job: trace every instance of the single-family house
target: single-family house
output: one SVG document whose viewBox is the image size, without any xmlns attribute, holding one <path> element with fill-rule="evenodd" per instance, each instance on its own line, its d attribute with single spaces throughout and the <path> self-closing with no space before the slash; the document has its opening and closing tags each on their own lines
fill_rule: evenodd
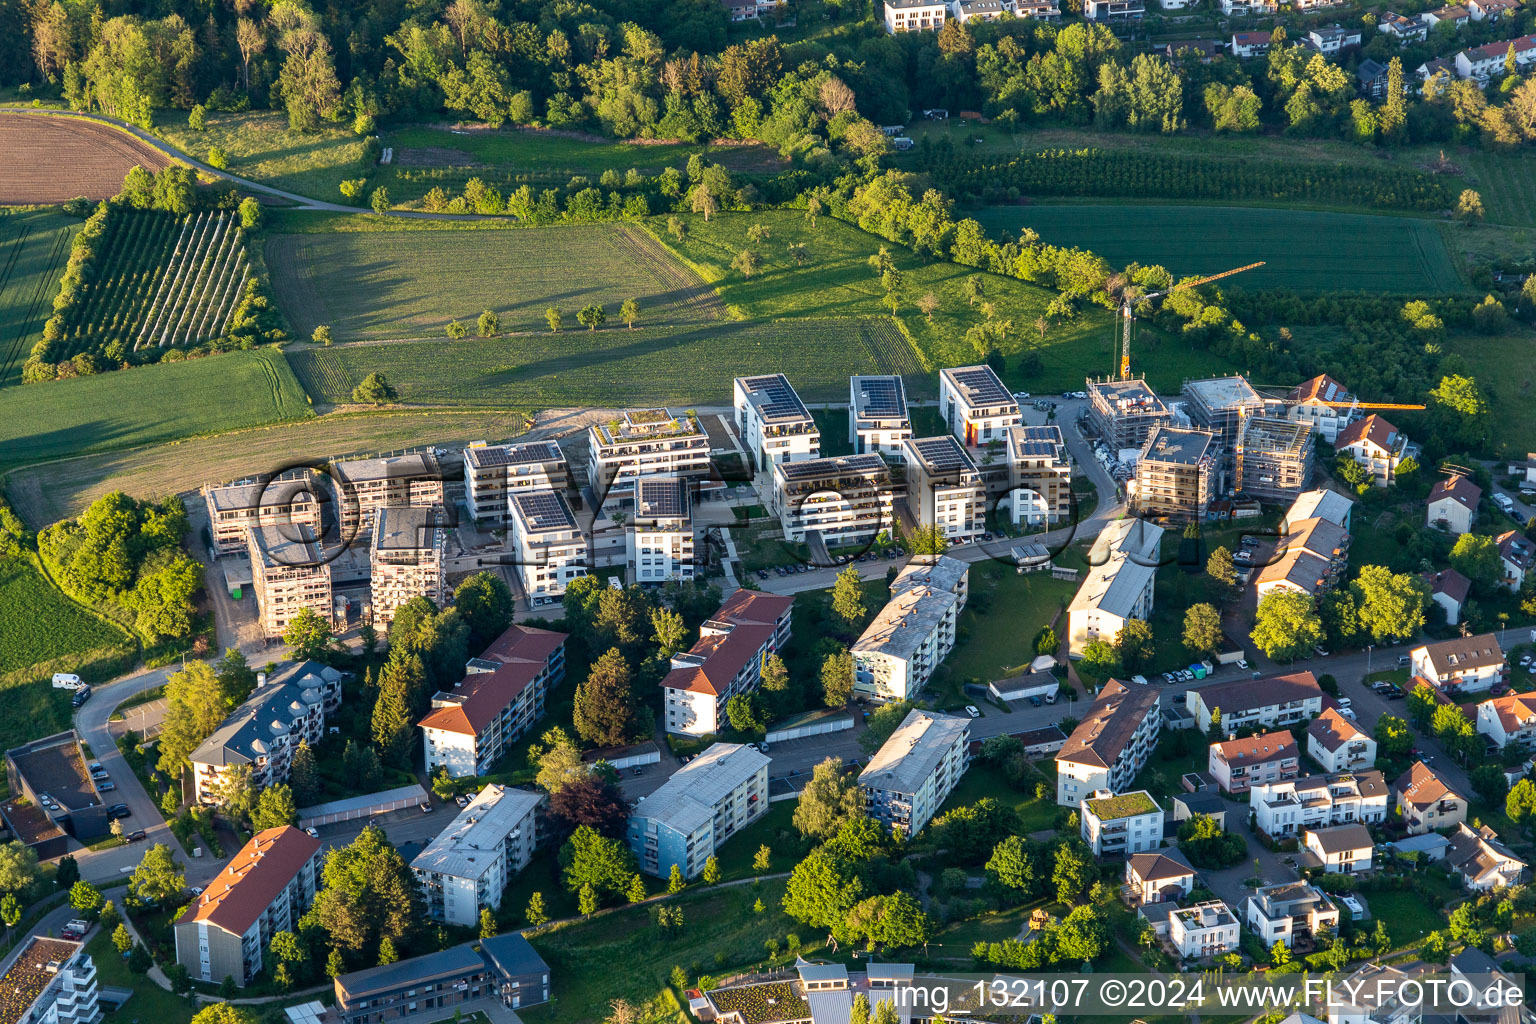
<svg viewBox="0 0 1536 1024">
<path fill-rule="evenodd" d="M 1381 99 L 1387 95 L 1390 77 L 1389 67 L 1370 58 L 1361 61 L 1356 71 L 1358 88 L 1362 95 L 1372 99 Z"/>
<path fill-rule="evenodd" d="M 1469 595 L 1471 583 L 1466 576 L 1454 569 L 1447 569 L 1422 575 L 1430 589 L 1430 600 L 1444 611 L 1447 624 L 1454 626 L 1461 622 L 1463 609 Z"/>
<path fill-rule="evenodd" d="M 1482 496 L 1482 489 L 1464 476 L 1454 475 L 1435 482 L 1426 500 L 1428 526 L 1440 529 L 1456 537 L 1469 532 L 1476 519 L 1478 506 Z"/>
<path fill-rule="evenodd" d="M 1346 49 L 1360 46 L 1362 35 L 1359 29 L 1348 29 L 1335 23 L 1310 30 L 1304 38 L 1304 43 L 1318 52 L 1328 56 L 1334 56 Z"/>
<path fill-rule="evenodd" d="M 1330 772 L 1342 772 L 1368 768 L 1375 763 L 1378 748 L 1377 741 L 1334 708 L 1326 708 L 1307 727 L 1307 754 Z"/>
<path fill-rule="evenodd" d="M 1508 15 L 1518 13 L 1520 6 L 1519 0 L 1468 0 L 1466 5 L 1473 21 L 1496 23 Z"/>
<path fill-rule="evenodd" d="M 1409 834 L 1418 834 L 1451 827 L 1465 821 L 1468 807 L 1468 799 L 1453 790 L 1438 773 L 1419 760 L 1392 784 L 1397 811 Z"/>
<path fill-rule="evenodd" d="M 1527 575 L 1536 567 L 1536 546 L 1521 533 L 1511 530 L 1495 537 L 1501 561 L 1502 576 L 1499 584 L 1514 592 L 1519 592 Z"/>
<path fill-rule="evenodd" d="M 1453 5 L 1423 13 L 1419 17 L 1426 26 L 1433 27 L 1446 22 L 1456 28 L 1464 27 L 1471 19 L 1471 15 L 1467 7 L 1459 5 Z"/>
<path fill-rule="evenodd" d="M 1271 31 L 1234 32 L 1230 46 L 1232 54 L 1239 59 L 1245 59 L 1266 56 L 1271 46 L 1272 36 Z"/>
<path fill-rule="evenodd" d="M 1304 837 L 1304 849 L 1316 857 L 1321 866 L 1330 873 L 1353 873 L 1371 870 L 1374 842 L 1368 829 L 1359 823 L 1353 823 L 1306 830 Z"/>
<path fill-rule="evenodd" d="M 1288 882 L 1257 889 L 1245 902 L 1245 922 L 1258 936 L 1266 949 L 1278 942 L 1292 949 L 1297 939 L 1309 940 L 1322 932 L 1336 930 L 1340 919 L 1339 909 L 1326 894 L 1306 882 Z"/>
<path fill-rule="evenodd" d="M 1411 454 L 1407 436 L 1380 415 L 1371 414 L 1350 424 L 1340 431 L 1335 442 L 1338 453 L 1350 455 L 1366 469 L 1375 485 L 1384 487 L 1393 484 L 1398 465 Z"/>
<path fill-rule="evenodd" d="M 1124 878 L 1126 887 L 1133 901 L 1138 904 L 1180 900 L 1192 891 L 1196 877 L 1195 869 L 1176 847 L 1133 854 L 1127 858 Z"/>
<path fill-rule="evenodd" d="M 1248 792 L 1252 786 L 1295 779 L 1299 773 L 1299 746 L 1288 729 L 1210 744 L 1208 755 L 1208 769 L 1223 791 L 1234 794 Z"/>
<path fill-rule="evenodd" d="M 1527 865 L 1510 851 L 1498 838 L 1498 834 L 1486 824 L 1475 829 L 1462 822 L 1450 837 L 1450 847 L 1446 850 L 1445 862 L 1462 880 L 1467 888 L 1480 891 L 1516 884 L 1523 878 Z"/>
<path fill-rule="evenodd" d="M 1169 918 L 1169 941 L 1183 960 L 1218 956 L 1238 949 L 1240 928 L 1238 918 L 1227 904 L 1218 899 L 1175 910 Z"/>
<path fill-rule="evenodd" d="M 1410 657 L 1412 680 L 1425 682 L 1437 687 L 1450 696 L 1465 693 L 1478 693 L 1488 690 L 1503 680 L 1507 672 L 1507 663 L 1497 638 L 1492 632 L 1469 637 L 1461 637 L 1420 646 L 1412 650 Z"/>
<path fill-rule="evenodd" d="M 1484 701 L 1478 705 L 1475 725 L 1478 732 L 1486 736 L 1501 750 L 1513 742 L 1526 749 L 1536 748 L 1536 694 L 1512 693 Z"/>
<path fill-rule="evenodd" d="M 1386 33 L 1403 42 L 1415 42 L 1424 40 L 1427 36 L 1428 26 L 1416 18 L 1407 17 L 1391 11 L 1383 12 L 1378 24 L 1378 31 Z"/>
</svg>

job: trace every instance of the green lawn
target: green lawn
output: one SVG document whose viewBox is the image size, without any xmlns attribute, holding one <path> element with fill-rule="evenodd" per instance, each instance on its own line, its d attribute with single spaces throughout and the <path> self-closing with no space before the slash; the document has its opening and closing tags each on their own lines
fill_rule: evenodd
<svg viewBox="0 0 1536 1024">
<path fill-rule="evenodd" d="M 52 311 L 51 303 L 69 255 L 70 242 L 84 221 L 47 210 L 0 210 L 0 387 L 19 382 L 23 365 L 32 347 L 41 336 L 42 326 Z"/>
<path fill-rule="evenodd" d="M 1048 243 L 1088 248 L 1118 267 L 1134 262 L 1163 265 L 1176 275 L 1212 274 L 1261 260 L 1267 265 L 1245 273 L 1233 282 L 1245 288 L 1337 289 L 1419 293 L 1458 290 L 1461 284 L 1436 222 L 1416 219 L 1262 208 L 1158 205 L 1071 205 L 990 206 L 977 217 L 994 237 L 1032 227 Z"/>
<path fill-rule="evenodd" d="M 1025 905 L 983 914 L 977 917 L 951 922 L 937 929 L 934 939 L 929 945 L 930 955 L 937 958 L 958 959 L 968 958 L 975 943 L 979 941 L 996 942 L 1017 938 L 1028 925 L 1031 911 L 1042 903 L 1038 901 Z"/>
<path fill-rule="evenodd" d="M 0 470 L 28 463 L 74 455 L 171 442 L 183 438 L 309 417 L 312 413 L 297 380 L 278 350 L 267 348 L 68 380 L 14 387 L 0 391 Z M 199 479 L 194 473 L 183 485 L 196 484 Z"/>
<path fill-rule="evenodd" d="M 1430 932 L 1446 926 L 1440 907 L 1428 905 L 1420 895 L 1410 889 L 1361 893 L 1368 904 L 1373 920 L 1370 925 L 1374 929 L 1374 920 L 1384 921 L 1394 948 L 1399 948 L 1418 941 Z"/>
<path fill-rule="evenodd" d="M 791 871 L 799 856 L 808 851 L 809 843 L 805 842 L 794 829 L 792 820 L 797 800 L 783 800 L 770 804 L 768 811 L 761 819 L 729 838 L 717 851 L 722 881 L 756 876 L 753 861 L 760 846 L 767 845 L 772 849 L 768 874 Z"/>
<path fill-rule="evenodd" d="M 1047 625 L 1077 589 L 1074 583 L 1052 579 L 1048 573 L 1017 574 L 1011 567 L 990 559 L 971 564 L 967 606 L 960 616 L 959 631 L 966 636 L 944 662 L 951 675 L 962 680 L 974 678 L 987 683 L 1023 671 L 1035 655 L 1034 640 L 1041 628 Z"/>
<path fill-rule="evenodd" d="M 1477 189 L 1483 198 L 1489 221 L 1495 223 L 1536 227 L 1536 160 L 1528 153 L 1516 151 L 1494 154 L 1474 150 L 1458 154 L 1455 159 L 1466 171 L 1469 187 Z"/>
<path fill-rule="evenodd" d="M 197 1008 L 185 998 L 176 996 L 162 989 L 144 976 L 133 974 L 113 945 L 107 932 L 99 930 L 85 948 L 96 964 L 98 985 L 129 988 L 135 993 L 118 1012 L 105 1014 L 105 1024 L 133 1024 L 150 1021 L 160 1024 L 188 1024 Z"/>
<path fill-rule="evenodd" d="M 1530 370 L 1536 363 L 1536 334 L 1528 332 L 1491 337 L 1470 334 L 1452 335 L 1446 348 L 1466 359 L 1472 373 L 1487 396 L 1494 413 L 1491 423 L 1494 443 L 1524 453 L 1536 437 L 1536 377 Z"/>
<path fill-rule="evenodd" d="M 254 111 L 239 113 L 207 112 L 205 132 L 194 132 L 188 127 L 186 111 L 162 110 L 155 115 L 155 133 L 200 161 L 205 161 L 210 148 L 217 145 L 229 155 L 228 171 L 288 191 L 331 202 L 345 202 L 339 191 L 340 180 L 366 176 L 372 165 L 364 163 L 366 141 L 345 128 L 324 123 L 316 132 L 299 134 L 289 132 L 286 115 L 278 111 Z"/>
<path fill-rule="evenodd" d="M 973 764 L 942 806 L 939 813 L 958 807 L 969 805 L 989 796 L 1000 804 L 1013 808 L 1019 817 L 1025 834 L 1054 828 L 1058 809 L 1054 799 L 1054 779 L 1044 771 L 1026 776 L 1024 780 L 1025 789 L 1016 789 L 983 765 Z M 1037 799 L 1034 794 L 1035 784 L 1043 780 L 1050 784 L 1050 795 L 1043 799 Z M 1040 768 L 1045 762 L 1036 762 L 1033 767 Z"/>
</svg>

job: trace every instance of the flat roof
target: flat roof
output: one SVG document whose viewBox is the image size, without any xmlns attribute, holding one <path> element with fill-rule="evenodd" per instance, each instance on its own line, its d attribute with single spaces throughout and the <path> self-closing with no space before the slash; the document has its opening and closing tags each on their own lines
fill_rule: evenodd
<svg viewBox="0 0 1536 1024">
<path fill-rule="evenodd" d="M 1133 415 L 1166 414 L 1168 410 L 1164 402 L 1142 378 L 1122 380 L 1088 381 L 1087 388 L 1091 396 L 1095 396 L 1116 413 L 1122 415 Z"/>
<path fill-rule="evenodd" d="M 77 810 L 101 802 L 93 785 L 75 733 L 71 730 L 40 739 L 7 751 L 7 755 L 33 792 L 48 795 L 68 810 Z"/>
<path fill-rule="evenodd" d="M 414 871 L 437 873 L 465 878 L 477 878 L 493 865 L 498 852 L 508 837 L 543 801 L 543 795 L 493 784 L 484 787 L 439 835 L 432 839 L 410 865 Z"/>
<path fill-rule="evenodd" d="M 0 981 L 0 987 L 7 995 L 0 1013 L 0 1024 L 16 1024 L 24 1018 L 32 1005 L 42 993 L 57 977 L 56 968 L 51 970 L 49 965 L 63 965 L 81 951 L 82 943 L 42 937 L 33 937 L 17 956 Z"/>
<path fill-rule="evenodd" d="M 314 530 L 306 523 L 285 523 L 255 526 L 247 528 L 264 566 L 271 568 L 297 568 L 318 565 L 323 562 Z"/>
<path fill-rule="evenodd" d="M 1231 410 L 1248 407 L 1262 407 L 1264 403 L 1262 398 L 1242 375 L 1229 377 L 1187 381 L 1183 385 L 1184 392 L 1199 399 L 1206 407 L 1214 411 Z"/>
<path fill-rule="evenodd" d="M 850 393 L 852 401 L 852 413 L 856 419 L 900 420 L 905 422 L 909 419 L 903 379 L 898 375 L 855 375 L 850 378 Z"/>
<path fill-rule="evenodd" d="M 976 466 L 969 454 L 953 435 L 943 435 L 933 437 L 905 440 L 904 445 L 928 474 L 935 475 L 954 473 L 976 473 Z"/>
<path fill-rule="evenodd" d="M 860 785 L 873 789 L 900 792 L 916 792 L 937 768 L 958 739 L 962 739 L 969 733 L 969 719 L 913 709 L 879 749 L 859 775 Z"/>
<path fill-rule="evenodd" d="M 439 547 L 444 543 L 448 526 L 441 505 L 385 507 L 377 510 L 374 524 L 372 547 L 381 551 L 429 550 Z"/>
<path fill-rule="evenodd" d="M 515 493 L 509 497 L 513 512 L 522 523 L 525 531 L 531 534 L 577 530 L 578 525 L 568 503 L 562 494 L 548 489 Z"/>
<path fill-rule="evenodd" d="M 1246 421 L 1241 439 L 1245 454 L 1260 452 L 1300 458 L 1310 446 L 1312 430 L 1310 423 L 1269 416 L 1251 416 Z"/>
<path fill-rule="evenodd" d="M 1208 455 L 1214 443 L 1214 437 L 1210 432 L 1202 430 L 1177 428 L 1159 424 L 1152 432 L 1142 450 L 1140 458 L 1143 464 L 1156 462 L 1195 466 Z"/>
<path fill-rule="evenodd" d="M 538 463 L 564 463 L 566 459 L 558 443 L 552 440 L 510 443 L 495 445 L 477 445 L 466 448 L 464 452 L 466 462 L 476 468 L 491 468 Z"/>
<path fill-rule="evenodd" d="M 1065 458 L 1065 443 L 1060 428 L 1054 425 L 1013 426 L 1006 431 L 1010 458 Z"/>
<path fill-rule="evenodd" d="M 775 472 L 781 475 L 788 482 L 811 479 L 832 479 L 853 475 L 870 475 L 889 476 L 889 468 L 882 456 L 872 453 L 828 456 L 813 459 L 779 462 L 775 467 Z"/>
<path fill-rule="evenodd" d="M 1083 801 L 1096 817 L 1105 821 L 1158 812 L 1162 809 L 1148 792 L 1144 790 L 1123 793 L 1106 797 L 1090 797 Z"/>
<path fill-rule="evenodd" d="M 1017 412 L 1017 402 L 992 368 L 986 365 L 941 369 L 941 375 L 949 381 L 963 401 L 971 408 L 999 406 L 1012 406 Z"/>
<path fill-rule="evenodd" d="M 757 408 L 760 416 L 764 421 L 778 423 L 782 422 L 811 421 L 812 417 L 785 375 L 780 373 L 736 378 L 737 385 L 741 387 L 748 401 Z"/>
<path fill-rule="evenodd" d="M 312 503 L 317 500 L 314 475 L 310 470 L 297 470 L 284 473 L 276 477 L 261 476 L 204 487 L 204 495 L 216 511 L 237 511 L 261 508 L 288 507 L 295 504 Z"/>
<path fill-rule="evenodd" d="M 691 520 L 691 505 L 686 478 L 677 476 L 645 476 L 636 481 L 636 519 L 678 519 L 686 521 Z"/>
<path fill-rule="evenodd" d="M 437 458 L 432 452 L 414 452 L 397 455 L 334 462 L 334 470 L 346 483 L 359 483 L 390 480 L 405 480 L 421 478 L 440 479 L 442 474 Z"/>
<path fill-rule="evenodd" d="M 665 408 L 626 410 L 615 420 L 592 424 L 590 429 L 600 444 L 607 446 L 649 443 L 666 438 L 703 438 L 707 436 L 697 419 L 687 415 L 675 416 Z"/>
</svg>

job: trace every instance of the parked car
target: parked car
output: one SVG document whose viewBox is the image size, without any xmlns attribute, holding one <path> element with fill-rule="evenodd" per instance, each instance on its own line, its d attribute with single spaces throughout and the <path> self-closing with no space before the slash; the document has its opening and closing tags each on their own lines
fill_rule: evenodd
<svg viewBox="0 0 1536 1024">
<path fill-rule="evenodd" d="M 106 780 L 110 777 L 108 772 L 97 767 L 91 774 L 93 779 L 100 781 Z"/>
<path fill-rule="evenodd" d="M 305 828 L 305 831 L 310 837 L 318 840 L 320 837 L 317 829 L 313 827 Z"/>
<path fill-rule="evenodd" d="M 966 705 L 965 710 L 971 718 L 979 718 L 981 715 L 979 709 L 973 705 Z"/>
<path fill-rule="evenodd" d="M 469 800 L 468 796 L 464 794 L 458 794 L 455 798 L 455 803 L 462 808 L 463 807 L 467 807 Z"/>
<path fill-rule="evenodd" d="M 84 686 L 74 694 L 71 700 L 72 707 L 79 708 L 83 706 L 90 698 L 92 694 L 92 690 L 90 686 Z"/>
<path fill-rule="evenodd" d="M 127 804 L 123 803 L 119 803 L 111 806 L 108 810 L 109 817 L 116 819 L 124 819 L 131 816 L 131 811 Z"/>
<path fill-rule="evenodd" d="M 100 772 L 104 770 L 100 762 L 92 762 L 87 766 L 89 771 L 93 773 Z"/>
<path fill-rule="evenodd" d="M 129 834 L 125 837 L 127 842 L 132 843 L 146 840 L 146 832 L 143 830 L 138 830 Z"/>
<path fill-rule="evenodd" d="M 1055 704 L 1059 698 L 1057 693 L 1053 693 L 1045 695 L 1045 703 L 1049 705 Z"/>
<path fill-rule="evenodd" d="M 98 782 L 97 787 L 98 791 L 103 792 L 115 791 L 116 787 L 115 783 L 109 780 Z"/>
<path fill-rule="evenodd" d="M 1029 699 L 1030 706 L 1039 707 L 1043 705 L 1042 697 L 1037 696 L 1032 696 Z"/>
</svg>

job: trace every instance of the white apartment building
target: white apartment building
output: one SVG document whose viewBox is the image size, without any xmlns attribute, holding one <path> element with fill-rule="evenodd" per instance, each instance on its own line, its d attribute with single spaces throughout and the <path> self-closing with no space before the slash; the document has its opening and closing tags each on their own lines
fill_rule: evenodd
<svg viewBox="0 0 1536 1024">
<path fill-rule="evenodd" d="M 469 512 L 477 522 L 493 525 L 504 525 L 509 513 L 509 495 L 525 491 L 548 490 L 563 492 L 571 486 L 570 464 L 556 441 L 549 440 L 491 445 L 482 441 L 472 443 L 463 451 L 465 497 Z"/>
<path fill-rule="evenodd" d="M 1475 725 L 1478 732 L 1486 736 L 1501 749 L 1514 742 L 1527 750 L 1536 747 L 1536 694 L 1511 693 L 1504 696 L 1484 701 L 1478 705 Z"/>
<path fill-rule="evenodd" d="M 222 776 L 241 766 L 250 768 L 250 784 L 258 791 L 288 779 L 292 755 L 302 741 L 315 748 L 324 738 L 326 715 L 341 705 L 341 676 L 337 670 L 308 661 L 287 666 L 269 679 L 259 672 L 257 687 L 189 757 L 193 778 L 193 802 L 209 805 L 221 803 L 219 781 Z"/>
<path fill-rule="evenodd" d="M 1515 54 L 1515 61 L 1518 73 L 1524 74 L 1536 61 L 1536 35 L 1527 35 L 1511 40 L 1494 42 L 1460 52 L 1456 55 L 1455 64 L 1457 75 L 1464 80 L 1469 78 L 1484 82 L 1504 75 L 1509 51 L 1513 47 Z"/>
<path fill-rule="evenodd" d="M 1218 956 L 1238 949 L 1240 927 L 1237 917 L 1226 903 L 1217 899 L 1174 910 L 1169 919 L 1169 940 L 1182 959 L 1197 959 Z"/>
<path fill-rule="evenodd" d="M 1111 679 L 1104 684 L 1090 709 L 1056 755 L 1057 805 L 1077 808 L 1085 797 L 1102 790 L 1117 792 L 1125 789 L 1145 765 L 1157 742 L 1160 723 L 1158 690 L 1152 686 L 1130 685 Z"/>
<path fill-rule="evenodd" d="M 1255 827 L 1272 838 L 1299 837 L 1303 831 L 1353 823 L 1380 824 L 1386 820 L 1389 795 L 1388 788 L 1380 772 L 1367 771 L 1316 776 L 1252 787 L 1250 801 Z"/>
<path fill-rule="evenodd" d="M 331 468 L 340 490 L 338 505 L 343 537 L 350 542 L 372 526 L 374 510 L 389 506 L 434 505 L 447 506 L 443 474 L 435 454 L 429 451 L 372 458 L 334 462 Z"/>
<path fill-rule="evenodd" d="M 893 596 L 913 588 L 936 588 L 955 595 L 959 601 L 959 608 L 963 609 L 968 597 L 968 582 L 969 562 L 947 555 L 938 556 L 913 556 L 901 570 L 891 584 L 890 591 Z"/>
<path fill-rule="evenodd" d="M 1364 825 L 1352 823 L 1305 830 L 1303 848 L 1317 859 L 1318 863 L 1326 872 L 1346 874 L 1371 870 L 1374 842 L 1369 831 Z"/>
<path fill-rule="evenodd" d="M 370 589 L 373 626 L 381 632 L 386 632 L 400 606 L 417 597 L 426 596 L 438 607 L 445 606 L 447 593 L 444 559 L 444 551 L 450 528 L 442 507 L 383 507 L 376 511 L 370 550 Z"/>
<path fill-rule="evenodd" d="M 1186 707 L 1196 718 L 1198 728 L 1208 732 L 1218 711 L 1221 731 L 1229 736 L 1243 729 L 1262 727 L 1268 729 L 1287 728 L 1321 713 L 1323 693 L 1312 672 L 1304 671 L 1256 679 L 1246 679 L 1187 690 Z"/>
<path fill-rule="evenodd" d="M 1162 844 L 1164 812 L 1147 791 L 1131 791 L 1117 795 L 1108 789 L 1101 789 L 1082 799 L 1080 806 L 1080 835 L 1097 857 L 1125 857 L 1154 850 Z"/>
<path fill-rule="evenodd" d="M 969 764 L 969 719 L 913 709 L 874 755 L 858 777 L 864 794 L 866 812 L 889 829 L 900 827 L 907 838 L 917 835 L 936 813 L 963 776 Z"/>
<path fill-rule="evenodd" d="M 1333 773 L 1369 769 L 1375 762 L 1379 748 L 1376 740 L 1335 709 L 1329 708 L 1322 711 L 1307 727 L 1307 753 L 1327 771 Z"/>
<path fill-rule="evenodd" d="M 894 594 L 866 628 L 851 649 L 854 662 L 854 691 L 856 695 L 879 701 L 911 700 L 924 688 L 938 666 L 954 647 L 961 600 L 950 591 L 930 586 L 914 586 Z"/>
<path fill-rule="evenodd" d="M 23 939 L 21 949 L 0 980 L 8 1002 L 7 1019 L 24 1024 L 95 1024 L 103 1018 L 98 998 L 98 977 L 92 957 L 85 953 L 83 943 L 37 936 Z"/>
<path fill-rule="evenodd" d="M 1111 522 L 1096 538 L 1089 554 L 1089 568 L 1068 609 L 1067 621 L 1069 656 L 1081 657 L 1089 641 L 1100 639 L 1113 643 L 1127 621 L 1131 619 L 1149 620 L 1153 609 L 1155 572 L 1159 561 L 1163 528 L 1141 518 L 1127 518 Z"/>
<path fill-rule="evenodd" d="M 1395 480 L 1397 466 L 1411 453 L 1407 437 L 1392 424 L 1379 415 L 1372 414 L 1346 425 L 1336 436 L 1336 447 L 1339 453 L 1351 455 L 1369 472 L 1376 486 L 1390 486 Z"/>
<path fill-rule="evenodd" d="M 688 481 L 704 481 L 711 475 L 710 439 L 696 417 L 686 414 L 674 415 L 665 408 L 626 411 L 616 420 L 591 425 L 588 430 L 589 455 L 588 480 L 600 511 L 634 507 L 635 501 L 634 484 L 640 479 L 653 476 L 676 476 Z"/>
<path fill-rule="evenodd" d="M 513 624 L 479 656 L 468 661 L 464 678 L 448 690 L 433 694 L 430 712 L 418 723 L 423 732 L 425 771 L 429 777 L 444 767 L 452 778 L 487 774 L 495 763 L 543 717 L 548 693 L 563 681 L 566 669 L 565 634 Z"/>
<path fill-rule="evenodd" d="M 662 786 L 636 803 L 628 825 L 628 842 L 637 859 L 641 871 L 656 877 L 666 878 L 675 864 L 686 879 L 696 877 L 719 846 L 735 833 L 760 818 L 767 811 L 769 799 L 767 774 L 770 759 L 752 747 L 740 744 L 715 743 L 677 771 Z"/>
<path fill-rule="evenodd" d="M 912 433 L 903 380 L 898 375 L 855 375 L 850 378 L 849 440 L 855 454 L 876 454 L 893 461 L 900 461 L 903 457 L 902 442 L 911 437 Z"/>
<path fill-rule="evenodd" d="M 186 968 L 193 979 L 216 984 L 228 976 L 243 988 L 264 969 L 264 955 L 275 933 L 298 930 L 298 922 L 312 904 L 319 885 L 323 856 L 320 842 L 295 827 L 286 825 L 258 832 L 201 892 L 173 923 L 177 963 Z"/>
<path fill-rule="evenodd" d="M 626 524 L 626 561 L 629 581 L 642 585 L 688 581 L 695 578 L 695 538 L 688 480 L 680 475 L 641 477 L 630 485 L 635 496 L 635 510 Z"/>
<path fill-rule="evenodd" d="M 559 598 L 573 579 L 587 574 L 589 563 L 587 539 L 562 493 L 543 490 L 514 493 L 509 498 L 510 510 L 508 541 L 517 561 L 517 571 L 524 590 L 530 599 Z"/>
<path fill-rule="evenodd" d="M 1244 903 L 1245 923 L 1258 935 L 1266 950 L 1278 941 L 1290 949 L 1297 938 L 1311 938 L 1324 931 L 1336 932 L 1341 914 L 1330 898 L 1319 889 L 1304 882 L 1288 882 L 1257 889 Z"/>
<path fill-rule="evenodd" d="M 492 784 L 485 786 L 433 840 L 412 861 L 410 867 L 426 897 L 426 912 L 432 920 L 467 927 L 478 927 L 481 908 L 499 909 L 506 884 L 527 866 L 537 845 L 537 812 L 544 799 L 544 794 Z"/>
<path fill-rule="evenodd" d="M 1014 427 L 1007 429 L 1005 454 L 1009 465 L 1009 496 L 1011 520 L 1015 526 L 1043 527 L 1066 521 L 1071 515 L 1071 463 L 1060 428 L 1054 425 Z"/>
<path fill-rule="evenodd" d="M 310 609 L 328 623 L 332 617 L 332 573 L 330 561 L 322 555 L 314 530 L 303 524 L 285 525 L 271 524 L 247 528 L 247 546 L 252 572 L 252 587 L 263 637 L 270 638 L 282 637 L 292 619 L 303 609 Z"/>
<path fill-rule="evenodd" d="M 989 365 L 941 369 L 939 403 L 941 414 L 951 434 L 967 448 L 1003 440 L 1008 429 L 1022 424 L 1021 413 L 1017 402 Z"/>
<path fill-rule="evenodd" d="M 1423 645 L 1413 649 L 1410 654 L 1411 676 L 1410 683 L 1421 681 L 1431 684 L 1449 695 L 1471 694 L 1485 692 L 1504 679 L 1507 672 L 1507 662 L 1495 634 L 1488 633 Z"/>
<path fill-rule="evenodd" d="M 311 470 L 295 470 L 272 477 L 256 477 L 202 488 L 215 553 L 220 557 L 244 553 L 247 547 L 247 530 L 252 527 L 280 527 L 307 526 L 316 537 L 321 529 L 319 486 Z"/>
<path fill-rule="evenodd" d="M 985 532 L 986 492 L 976 465 L 967 451 L 953 436 L 944 436 L 904 440 L 903 451 L 908 474 L 906 500 L 913 519 L 921 526 L 936 526 L 950 542 L 962 543 L 975 539 Z"/>
<path fill-rule="evenodd" d="M 887 32 L 891 34 L 902 32 L 936 30 L 943 26 L 948 10 L 948 3 L 944 0 L 886 0 L 884 7 L 884 23 Z"/>
<path fill-rule="evenodd" d="M 1304 382 L 1291 390 L 1282 401 L 1286 417 L 1294 422 L 1309 424 L 1315 433 L 1331 444 L 1335 442 L 1339 431 L 1349 422 L 1356 398 L 1339 383 L 1324 373 Z M 1379 27 L 1381 31 L 1390 31 L 1385 17 Z"/>
<path fill-rule="evenodd" d="M 728 721 L 725 706 L 733 695 L 755 691 L 761 681 L 762 663 L 768 654 L 780 650 L 790 637 L 793 597 L 741 589 L 732 594 L 713 617 L 702 624 L 699 639 L 688 651 L 673 656 L 670 671 L 662 681 L 664 713 L 663 729 L 668 732 L 703 736 L 720 731 Z"/>
<path fill-rule="evenodd" d="M 735 378 L 733 388 L 735 425 L 739 436 L 750 454 L 756 471 L 766 472 L 776 463 L 817 458 L 820 454 L 820 435 L 813 418 L 783 373 Z"/>
<path fill-rule="evenodd" d="M 894 494 L 889 465 L 880 454 L 868 453 L 778 463 L 773 468 L 774 482 L 769 509 L 779 517 L 785 539 L 794 542 L 805 540 L 809 533 L 819 533 L 830 547 L 867 542 L 895 525 Z"/>
</svg>

